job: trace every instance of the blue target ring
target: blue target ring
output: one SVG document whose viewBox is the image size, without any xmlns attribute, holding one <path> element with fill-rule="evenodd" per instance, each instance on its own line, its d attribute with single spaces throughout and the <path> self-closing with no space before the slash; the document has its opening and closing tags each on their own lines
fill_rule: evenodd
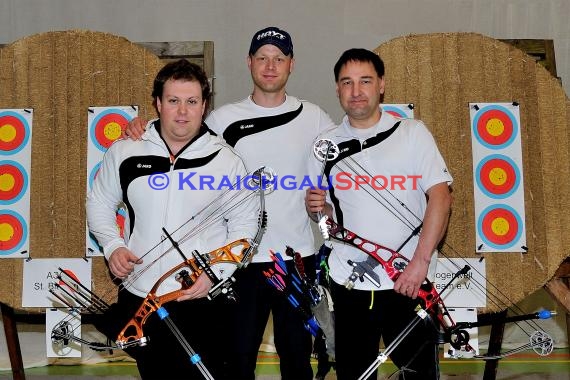
<svg viewBox="0 0 570 380">
<path fill-rule="evenodd" d="M 510 197 L 516 192 L 520 185 L 521 181 L 520 171 L 516 163 L 510 158 L 504 155 L 494 154 L 486 157 L 479 162 L 476 169 L 475 180 L 480 190 L 487 196 L 494 199 L 502 199 Z"/>
<path fill-rule="evenodd" d="M 477 228 L 479 235 L 485 244 L 492 248 L 499 250 L 503 250 L 508 249 L 518 242 L 522 235 L 523 227 L 522 219 L 515 209 L 505 204 L 498 204 L 487 207 L 480 215 L 477 222 Z"/>
<path fill-rule="evenodd" d="M 28 144 L 30 136 L 30 127 L 27 121 L 23 116 L 16 112 L 10 111 L 0 112 L 0 155 L 12 155 L 18 153 Z M 5 128 L 9 129 L 4 133 Z"/>
<path fill-rule="evenodd" d="M 478 110 L 474 117 L 472 127 L 473 133 L 479 143 L 487 148 L 495 150 L 499 149 L 503 149 L 510 145 L 515 139 L 518 134 L 519 126 L 512 112 L 503 106 L 499 105 L 489 105 Z"/>
<path fill-rule="evenodd" d="M 112 123 L 120 125 L 127 123 L 132 120 L 132 116 L 120 109 L 109 109 L 99 113 L 93 120 L 90 126 L 90 136 L 93 143 L 100 151 L 105 152 L 114 140 L 108 138 L 105 132 L 105 128 Z"/>
<path fill-rule="evenodd" d="M 398 107 L 393 106 L 389 105 L 382 105 L 382 111 L 392 114 L 394 116 L 401 118 L 410 118 L 406 111 Z"/>
<path fill-rule="evenodd" d="M 27 240 L 28 236 L 28 231 L 26 222 L 20 214 L 11 210 L 0 210 L 0 255 L 9 255 L 18 252 Z"/>
</svg>

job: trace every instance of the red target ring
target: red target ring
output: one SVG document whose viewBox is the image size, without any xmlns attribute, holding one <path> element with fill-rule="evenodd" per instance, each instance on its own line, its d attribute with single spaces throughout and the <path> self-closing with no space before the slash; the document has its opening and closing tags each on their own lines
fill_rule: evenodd
<svg viewBox="0 0 570 380">
<path fill-rule="evenodd" d="M 487 157 L 479 163 L 476 170 L 477 176 L 476 181 L 482 191 L 488 196 L 494 198 L 504 198 L 513 194 L 517 189 L 520 183 L 520 175 L 518 170 L 514 161 L 507 157 L 502 155 L 493 155 Z"/>
<path fill-rule="evenodd" d="M 0 161 L 0 204 L 6 205 L 14 203 L 20 199 L 23 196 L 27 189 L 27 176 L 23 167 L 14 161 Z"/>
<path fill-rule="evenodd" d="M 518 127 L 517 122 L 513 114 L 505 107 L 498 105 L 493 105 L 485 107 L 478 111 L 473 120 L 473 128 L 475 136 L 481 144 L 491 149 L 498 149 L 507 146 L 513 142 L 518 132 Z"/>
<path fill-rule="evenodd" d="M 123 238 L 124 238 L 124 232 L 126 216 L 126 210 L 122 208 L 119 208 L 116 213 L 116 221 L 117 227 L 119 231 L 119 235 Z"/>
<path fill-rule="evenodd" d="M 98 143 L 106 149 L 108 149 L 113 142 L 121 137 L 122 130 L 127 126 L 129 121 L 122 115 L 115 113 L 110 113 L 101 117 L 97 122 L 95 126 L 95 138 Z"/>
<path fill-rule="evenodd" d="M 397 118 L 409 118 L 409 117 L 405 110 L 393 105 L 383 105 L 382 107 L 382 111 L 392 115 L 396 117 Z"/>
<path fill-rule="evenodd" d="M 27 141 L 28 131 L 27 125 L 25 121 L 12 112 L 7 112 L 5 113 L 0 113 L 0 151 L 14 153 L 20 150 L 24 146 Z"/>
<path fill-rule="evenodd" d="M 520 219 L 516 214 L 513 209 L 507 206 L 503 207 L 498 206 L 486 210 L 482 216 L 480 226 L 483 237 L 489 245 L 495 248 L 506 248 L 511 246 L 521 237 L 521 223 Z"/>
<path fill-rule="evenodd" d="M 3 213 L 0 213 L 0 251 L 4 251 L 4 253 L 12 253 L 18 249 L 23 243 L 26 230 L 22 220 L 12 213 L 4 211 Z"/>
<path fill-rule="evenodd" d="M 478 120 L 477 129 L 481 137 L 490 144 L 495 145 L 501 145 L 507 142 L 513 134 L 513 125 L 509 117 L 505 113 L 495 109 L 493 109 L 484 113 Z"/>
</svg>

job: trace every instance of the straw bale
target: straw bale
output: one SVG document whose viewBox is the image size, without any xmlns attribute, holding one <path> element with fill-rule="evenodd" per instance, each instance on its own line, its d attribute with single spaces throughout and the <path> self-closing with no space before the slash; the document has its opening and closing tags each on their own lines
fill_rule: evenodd
<svg viewBox="0 0 570 380">
<path fill-rule="evenodd" d="M 481 258 L 486 262 L 488 297 L 487 311 L 497 311 L 509 307 L 546 284 L 567 256 L 570 236 L 565 230 L 569 223 L 570 213 L 569 100 L 558 80 L 532 58 L 516 48 L 494 39 L 474 33 L 436 33 L 400 37 L 385 43 L 374 49 L 386 63 L 386 87 L 384 103 L 415 103 L 415 117 L 424 121 L 433 134 L 454 178 L 453 191 L 454 203 L 448 232 L 441 250 L 446 257 Z M 476 254 L 470 121 L 468 103 L 473 102 L 514 102 L 520 103 L 521 129 L 528 253 L 498 253 Z"/>
<path fill-rule="evenodd" d="M 151 99 L 152 80 L 163 64 L 153 53 L 123 38 L 105 33 L 81 30 L 72 30 L 36 34 L 17 41 L 0 49 L 0 108 L 34 108 L 32 143 L 30 246 L 31 258 L 80 258 L 85 256 L 85 217 L 87 124 L 87 109 L 91 106 L 139 105 L 139 113 L 147 118 L 154 115 Z M 20 309 L 23 269 L 22 259 L 2 259 L 0 267 L 0 301 Z M 93 290 L 108 295 L 108 301 L 113 301 L 115 286 L 111 283 L 103 257 L 93 258 Z"/>
</svg>

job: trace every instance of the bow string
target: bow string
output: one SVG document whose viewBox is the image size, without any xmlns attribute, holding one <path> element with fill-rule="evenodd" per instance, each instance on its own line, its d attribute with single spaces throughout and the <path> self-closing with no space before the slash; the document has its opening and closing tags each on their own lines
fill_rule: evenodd
<svg viewBox="0 0 570 380">
<path fill-rule="evenodd" d="M 392 281 L 396 280 L 407 264 L 408 259 L 399 252 L 414 236 L 418 236 L 422 226 L 422 219 L 408 208 L 406 204 L 385 186 L 374 186 L 370 183 L 356 182 L 355 177 L 349 176 L 351 180 L 411 231 L 407 239 L 395 250 L 367 240 L 333 221 L 325 215 L 318 220 L 318 224 L 324 239 L 333 238 L 356 248 L 373 257 L 384 269 Z M 418 297 L 423 301 L 425 309 L 436 314 L 444 331 L 444 338 L 455 348 L 471 352 L 474 350 L 468 345 L 469 335 L 465 329 L 469 327 L 465 322 L 454 323 L 440 295 L 427 277 L 420 287 Z M 341 165 L 356 175 L 362 173 L 372 180 L 375 177 L 350 155 L 342 155 L 337 144 L 329 139 L 321 139 L 316 141 L 313 147 L 313 152 L 316 158 L 323 163 L 323 167 L 320 178 L 324 182 L 326 170 L 330 171 L 335 164 L 341 170 Z M 540 355 L 548 354 L 552 351 L 553 345 L 552 338 L 541 329 L 533 320 L 538 319 L 545 319 L 551 317 L 555 312 L 544 311 L 539 313 L 526 314 L 524 318 L 514 318 L 508 321 L 516 324 L 529 338 L 529 342 L 521 349 L 531 348 Z M 454 278 L 468 270 L 472 270 L 481 275 L 477 269 L 469 267 L 469 262 L 444 240 L 443 245 L 449 248 L 459 258 L 467 264 L 462 268 L 454 260 L 449 260 L 458 270 Z M 490 356 L 482 355 L 476 355 L 473 357 L 486 360 L 496 359 L 510 355 L 521 350 L 519 348 L 503 354 Z M 489 291 L 489 301 L 499 308 L 502 303 L 499 296 Z M 523 321 L 538 331 L 529 334 L 526 330 L 519 325 L 518 321 Z M 497 291 L 503 299 L 510 300 L 507 296 L 494 285 L 490 284 L 493 290 Z M 471 280 L 479 290 L 485 290 L 484 286 L 473 277 Z M 511 302 L 511 306 L 505 308 L 511 310 L 519 308 Z M 445 257 L 450 258 L 440 248 L 438 251 Z M 451 284 L 452 280 L 446 286 L 444 290 Z M 365 275 L 371 271 L 364 271 Z"/>
<path fill-rule="evenodd" d="M 226 279 L 219 279 L 210 268 L 214 264 L 232 264 L 239 268 L 246 266 L 256 252 L 267 223 L 267 214 L 265 208 L 265 193 L 271 190 L 275 173 L 269 167 L 262 167 L 243 177 L 192 216 L 172 233 L 178 232 L 202 214 L 207 213 L 199 223 L 183 235 L 178 241 L 174 241 L 171 234 L 163 228 L 164 237 L 140 257 L 142 259 L 158 248 L 166 241 L 170 241 L 172 245 L 146 266 L 128 276 L 120 285 L 118 291 L 127 289 L 145 272 L 167 254 L 175 250 L 181 254 L 184 260 L 163 274 L 155 283 L 132 318 L 121 331 L 116 341 L 107 345 L 97 342 L 88 342 L 77 337 L 74 330 L 80 326 L 72 326 L 71 321 L 73 317 L 71 313 L 52 329 L 52 342 L 58 345 L 67 344 L 70 340 L 82 343 L 95 350 L 125 348 L 137 345 L 145 345 L 148 341 L 143 335 L 143 325 L 152 312 L 160 312 L 163 305 L 180 297 L 183 290 L 190 288 L 202 273 L 206 273 L 213 283 L 207 298 L 213 298 L 222 293 L 230 297 L 234 294 L 231 285 L 235 280 L 232 275 Z M 234 210 L 256 193 L 259 197 L 259 213 L 257 230 L 253 239 L 239 239 L 205 254 L 193 250 L 191 258 L 186 258 L 178 246 L 214 224 L 228 212 Z M 110 290 L 103 296 L 98 296 L 64 271 L 60 269 L 59 281 L 64 285 L 50 291 L 59 301 L 73 310 L 77 309 L 73 301 L 86 311 L 92 313 L 105 313 L 110 306 L 103 300 Z M 158 296 L 159 287 L 173 275 L 181 288 Z M 247 191 L 246 195 L 240 199 L 241 192 Z M 115 276 L 112 281 L 118 280 Z"/>
</svg>

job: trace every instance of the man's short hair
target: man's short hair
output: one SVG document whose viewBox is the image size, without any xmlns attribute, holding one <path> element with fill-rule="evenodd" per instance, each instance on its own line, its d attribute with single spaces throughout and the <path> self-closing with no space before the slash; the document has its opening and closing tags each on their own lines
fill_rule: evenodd
<svg viewBox="0 0 570 380">
<path fill-rule="evenodd" d="M 340 57 L 334 67 L 335 82 L 337 82 L 339 78 L 339 73 L 342 67 L 347 63 L 351 61 L 360 62 L 370 62 L 374 66 L 375 70 L 379 77 L 383 77 L 385 71 L 383 62 L 379 55 L 369 50 L 361 48 L 353 48 L 345 51 Z"/>
<path fill-rule="evenodd" d="M 168 80 L 196 81 L 200 84 L 202 91 L 202 98 L 204 102 L 209 102 L 211 94 L 208 78 L 203 70 L 199 65 L 192 63 L 185 59 L 179 59 L 179 60 L 168 63 L 159 71 L 155 78 L 153 86 L 152 96 L 155 102 L 157 98 L 162 98 L 164 85 Z"/>
</svg>

